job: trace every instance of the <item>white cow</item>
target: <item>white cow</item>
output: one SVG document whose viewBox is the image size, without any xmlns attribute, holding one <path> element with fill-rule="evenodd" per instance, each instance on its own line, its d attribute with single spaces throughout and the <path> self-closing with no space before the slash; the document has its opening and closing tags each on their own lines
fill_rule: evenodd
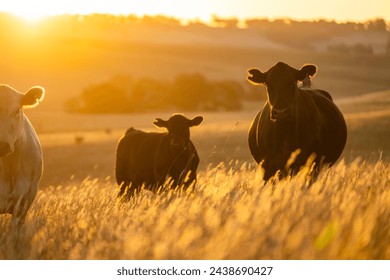
<svg viewBox="0 0 390 280">
<path fill-rule="evenodd" d="M 23 112 L 23 107 L 34 107 L 43 99 L 44 93 L 44 89 L 40 87 L 33 87 L 23 94 L 6 85 L 0 84 L 0 214 L 8 213 L 11 214 L 14 222 L 19 223 L 23 222 L 28 210 L 36 195 L 38 184 L 42 175 L 43 167 L 42 150 L 36 132 Z"/>
</svg>

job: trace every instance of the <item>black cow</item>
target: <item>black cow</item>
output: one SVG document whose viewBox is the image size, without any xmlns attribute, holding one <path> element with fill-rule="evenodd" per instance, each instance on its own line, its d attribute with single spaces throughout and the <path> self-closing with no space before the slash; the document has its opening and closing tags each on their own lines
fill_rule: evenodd
<svg viewBox="0 0 390 280">
<path fill-rule="evenodd" d="M 191 120 L 179 114 L 174 114 L 166 121 L 157 117 L 153 123 L 158 127 L 167 128 L 168 133 L 161 133 L 145 132 L 131 128 L 128 129 L 123 137 L 119 140 L 117 148 L 115 173 L 117 182 L 120 187 L 118 197 L 130 197 L 143 186 L 147 189 L 154 191 L 166 183 L 170 184 L 172 188 L 183 186 L 186 190 L 196 179 L 196 173 L 199 162 L 199 158 L 196 150 L 190 139 L 190 127 L 197 126 L 203 121 L 203 117 L 197 116 Z"/>
<path fill-rule="evenodd" d="M 280 178 L 298 172 L 308 161 L 313 160 L 314 166 L 313 176 L 318 174 L 320 167 L 326 164 L 330 166 L 338 160 L 345 146 L 347 134 L 346 124 L 343 115 L 334 103 L 330 94 L 326 91 L 298 86 L 298 81 L 307 81 L 316 73 L 317 67 L 313 65 L 305 65 L 299 70 L 292 67 L 280 61 L 267 71 L 263 73 L 257 69 L 249 70 L 247 79 L 254 84 L 265 84 L 267 88 L 267 101 L 254 119 L 249 129 L 248 141 L 250 150 L 255 161 L 260 164 L 264 170 L 264 180 L 268 180 L 279 171 Z"/>
</svg>

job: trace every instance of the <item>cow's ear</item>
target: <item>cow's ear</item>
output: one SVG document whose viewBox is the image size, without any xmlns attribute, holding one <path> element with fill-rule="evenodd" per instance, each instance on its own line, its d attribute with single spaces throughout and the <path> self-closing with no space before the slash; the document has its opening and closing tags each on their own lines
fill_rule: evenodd
<svg viewBox="0 0 390 280">
<path fill-rule="evenodd" d="M 266 74 L 261 72 L 260 70 L 256 69 L 251 69 L 247 71 L 249 72 L 248 73 L 247 80 L 252 83 L 256 85 L 259 84 L 265 83 L 267 76 Z"/>
<path fill-rule="evenodd" d="M 163 120 L 159 118 L 156 118 L 153 122 L 154 125 L 158 127 L 163 127 L 167 128 L 168 122 Z"/>
<path fill-rule="evenodd" d="M 297 76 L 297 80 L 301 81 L 307 77 L 312 77 L 316 74 L 317 70 L 317 67 L 314 65 L 310 64 L 306 64 L 299 70 Z"/>
<path fill-rule="evenodd" d="M 201 116 L 197 116 L 195 117 L 191 120 L 189 120 L 189 125 L 190 127 L 195 126 L 197 126 L 201 124 L 203 120 L 203 117 Z"/>
<path fill-rule="evenodd" d="M 22 106 L 29 107 L 34 107 L 39 104 L 40 101 L 43 100 L 44 96 L 44 89 L 41 87 L 36 86 L 31 88 L 23 95 L 22 94 L 21 104 Z"/>
</svg>

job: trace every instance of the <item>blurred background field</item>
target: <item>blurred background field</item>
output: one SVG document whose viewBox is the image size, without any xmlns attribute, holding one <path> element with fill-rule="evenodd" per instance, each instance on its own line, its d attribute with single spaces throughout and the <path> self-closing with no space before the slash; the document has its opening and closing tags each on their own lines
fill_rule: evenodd
<svg viewBox="0 0 390 280">
<path fill-rule="evenodd" d="M 146 100 L 145 105 L 140 102 L 139 107 L 152 106 L 147 94 L 158 98 L 158 92 L 167 83 L 173 83 L 179 78 L 187 75 L 188 83 L 178 88 L 181 92 L 174 93 L 165 105 L 176 104 L 182 96 L 191 97 L 194 102 L 201 95 L 205 103 L 216 97 L 201 90 L 194 96 L 192 89 L 203 89 L 198 84 L 225 82 L 237 83 L 242 88 L 237 102 L 245 103 L 241 98 L 264 99 L 264 96 L 254 94 L 254 87 L 245 82 L 246 70 L 255 67 L 265 70 L 280 60 L 299 69 L 305 63 L 313 63 L 319 66 L 319 73 L 313 85 L 327 90 L 337 98 L 353 96 L 389 88 L 390 36 L 386 20 L 375 19 L 360 23 L 348 22 L 340 23 L 325 20 L 307 21 L 254 19 L 243 21 L 215 18 L 211 23 L 191 22 L 184 25 L 178 20 L 163 16 L 155 17 L 116 16 L 106 15 L 71 16 L 67 15 L 52 17 L 35 22 L 27 22 L 3 12 L 0 16 L 0 25 L 2 26 L 0 52 L 8 54 L 3 57 L 0 72 L 3 81 L 24 92 L 32 85 L 38 84 L 46 88 L 47 96 L 40 110 L 59 111 L 66 109 L 66 102 L 75 97 L 81 97 L 90 89 L 105 85 L 101 91 L 95 90 L 96 99 L 102 99 L 101 92 L 108 102 L 98 108 L 102 113 L 115 103 L 113 87 L 124 88 L 126 96 L 131 100 Z M 199 110 L 207 106 L 193 102 L 199 106 L 192 109 Z M 137 92 L 134 84 L 138 84 Z"/>
</svg>

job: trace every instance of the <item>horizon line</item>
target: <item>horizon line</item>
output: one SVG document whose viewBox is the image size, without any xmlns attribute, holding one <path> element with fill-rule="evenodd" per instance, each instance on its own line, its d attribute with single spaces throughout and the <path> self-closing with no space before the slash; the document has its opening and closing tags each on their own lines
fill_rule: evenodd
<svg viewBox="0 0 390 280">
<path fill-rule="evenodd" d="M 210 14 L 207 19 L 200 17 L 181 17 L 160 13 L 153 14 L 143 13 L 142 14 L 136 13 L 123 13 L 103 12 L 97 11 L 95 12 L 74 12 L 48 13 L 41 16 L 37 21 L 41 21 L 50 18 L 65 16 L 83 16 L 104 15 L 118 17 L 132 17 L 141 18 L 148 17 L 155 18 L 160 17 L 177 20 L 178 22 L 187 24 L 192 23 L 201 23 L 208 24 L 213 22 L 213 19 L 226 20 L 237 20 L 238 23 L 244 23 L 251 20 L 267 20 L 271 22 L 282 20 L 292 21 L 299 22 L 313 22 L 313 23 L 321 21 L 329 22 L 333 22 L 339 24 L 345 24 L 350 23 L 363 24 L 371 21 L 380 20 L 384 20 L 390 28 L 390 20 L 380 16 L 370 17 L 363 20 L 346 19 L 340 20 L 333 18 L 320 17 L 314 18 L 297 18 L 288 16 L 272 17 L 265 17 L 261 16 L 257 17 L 250 17 L 228 16 L 223 16 L 216 14 Z M 9 11 L 0 10 L 0 14 L 5 14 L 13 16 L 23 20 L 24 16 L 15 12 Z"/>
</svg>

